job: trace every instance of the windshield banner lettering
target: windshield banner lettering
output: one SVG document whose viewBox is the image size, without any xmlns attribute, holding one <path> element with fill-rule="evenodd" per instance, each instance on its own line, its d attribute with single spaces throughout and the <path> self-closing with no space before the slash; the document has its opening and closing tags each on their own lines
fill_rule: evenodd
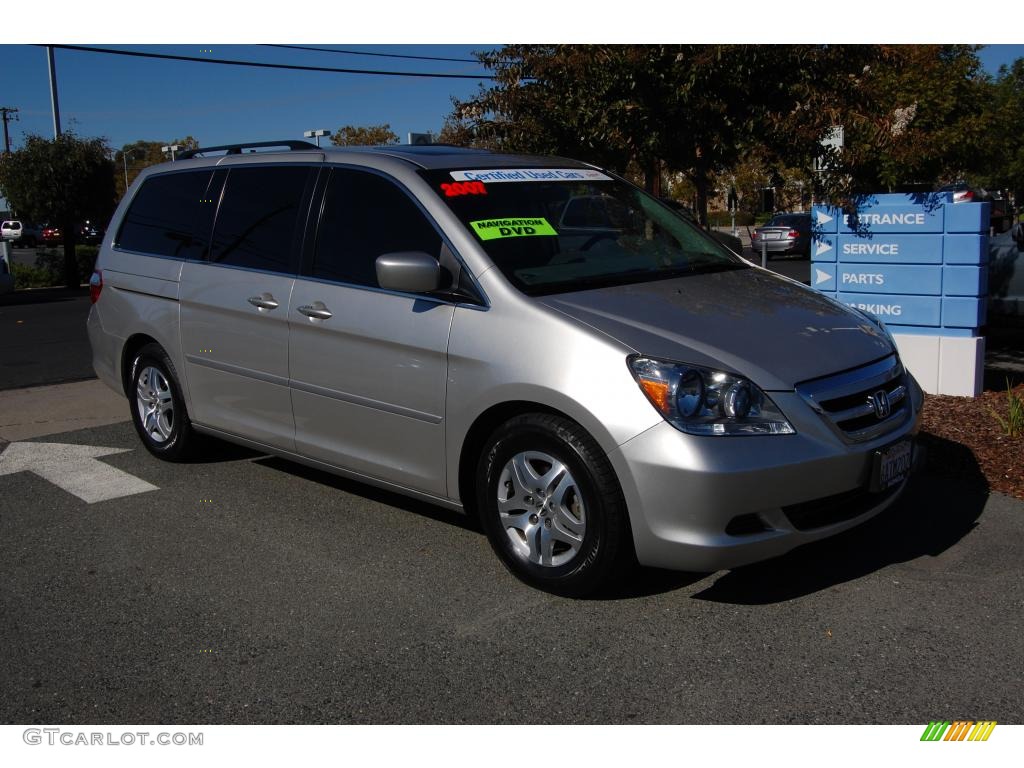
<svg viewBox="0 0 1024 768">
<path fill-rule="evenodd" d="M 480 170 L 462 170 L 449 172 L 454 181 L 478 181 L 486 183 L 513 182 L 561 181 L 611 181 L 610 177 L 598 171 L 589 169 L 553 169 L 549 168 L 535 169 L 508 168 L 504 169 Z"/>
</svg>

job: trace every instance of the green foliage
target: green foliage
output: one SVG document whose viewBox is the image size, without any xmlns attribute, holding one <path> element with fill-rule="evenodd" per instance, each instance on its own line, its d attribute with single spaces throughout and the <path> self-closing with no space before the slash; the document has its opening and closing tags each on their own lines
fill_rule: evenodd
<svg viewBox="0 0 1024 768">
<path fill-rule="evenodd" d="M 330 136 L 331 143 L 336 146 L 379 146 L 394 145 L 399 143 L 399 137 L 391 129 L 389 123 L 379 125 L 365 126 L 356 126 L 346 125 Z"/>
<path fill-rule="evenodd" d="M 20 287 L 47 287 L 61 285 L 63 280 L 64 257 L 63 252 L 53 248 L 37 249 L 36 264 L 32 267 L 27 267 L 26 278 L 31 280 L 34 284 Z M 99 250 L 97 246 L 75 245 L 75 260 L 77 272 L 77 285 L 88 282 L 92 274 Z"/>
<path fill-rule="evenodd" d="M 64 238 L 63 280 L 67 286 L 76 286 L 80 283 L 74 248 L 77 223 L 86 220 L 108 220 L 113 210 L 115 197 L 114 186 L 114 166 L 105 142 L 99 138 L 83 139 L 72 133 L 65 133 L 52 140 L 36 135 L 28 135 L 22 148 L 0 159 L 0 191 L 20 217 L 29 221 L 52 222 L 61 228 Z"/>
<path fill-rule="evenodd" d="M 692 185 L 699 216 L 703 218 L 710 192 L 728 179 L 741 193 L 743 210 L 756 211 L 761 186 L 775 187 L 777 207 L 791 208 L 811 198 L 841 203 L 858 194 L 913 187 L 931 189 L 941 183 L 986 172 L 998 182 L 991 186 L 1021 189 L 1024 178 L 1024 63 L 1017 63 L 992 82 L 981 69 L 975 45 L 786 45 L 514 45 L 477 55 L 498 79 L 468 100 L 455 100 L 439 141 L 509 151 L 562 154 L 587 160 L 622 173 L 639 168 L 650 190 L 666 171 L 674 187 L 679 173 Z M 842 149 L 824 149 L 821 142 L 837 125 L 845 129 Z M 825 173 L 813 171 L 818 161 L 825 162 Z"/>
<path fill-rule="evenodd" d="M 481 62 L 493 70 L 498 81 L 467 101 L 456 101 L 440 137 L 442 142 L 479 145 L 501 150 L 564 154 L 588 160 L 621 172 L 633 163 L 643 169 L 649 190 L 664 170 L 683 173 L 694 185 L 699 218 L 704 219 L 713 176 L 737 164 L 752 146 L 767 145 L 776 156 L 793 155 L 809 163 L 820 150 L 819 140 L 837 120 L 832 104 L 837 94 L 851 91 L 850 78 L 861 71 L 878 46 L 740 45 L 514 45 L 480 55 Z"/>
<path fill-rule="evenodd" d="M 710 211 L 708 215 L 708 222 L 710 226 L 715 227 L 732 226 L 732 213 L 728 211 Z M 751 226 L 754 222 L 754 215 L 746 211 L 737 211 L 735 222 L 737 226 Z"/>
<path fill-rule="evenodd" d="M 999 422 L 1005 434 L 1010 437 L 1024 437 L 1024 399 L 1019 394 L 1015 393 L 1008 379 L 1007 381 L 1007 414 L 1005 418 L 993 408 L 989 409 L 994 418 Z"/>
<path fill-rule="evenodd" d="M 61 284 L 60 278 L 52 273 L 49 269 L 38 266 L 26 265 L 15 262 L 10 265 L 14 279 L 15 289 L 37 288 L 48 287 Z"/>
<path fill-rule="evenodd" d="M 1024 58 L 1016 60 L 1010 67 L 1003 66 L 991 86 L 990 121 L 986 135 L 988 142 L 982 155 L 988 162 L 985 175 L 980 179 L 983 185 L 991 189 L 1006 189 L 1014 192 L 1019 204 L 1024 198 Z"/>
</svg>

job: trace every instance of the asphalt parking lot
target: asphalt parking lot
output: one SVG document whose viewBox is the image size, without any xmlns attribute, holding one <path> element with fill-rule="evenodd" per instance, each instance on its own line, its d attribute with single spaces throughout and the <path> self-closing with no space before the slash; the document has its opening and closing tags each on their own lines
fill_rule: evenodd
<svg viewBox="0 0 1024 768">
<path fill-rule="evenodd" d="M 858 529 L 767 563 L 712 575 L 643 570 L 592 600 L 571 601 L 528 589 L 505 572 L 474 523 L 454 513 L 212 440 L 203 462 L 164 464 L 144 452 L 127 419 L 127 403 L 96 381 L 74 381 L 92 374 L 83 324 L 89 301 L 84 292 L 54 291 L 10 295 L 0 302 L 0 625 L 0 723 L 924 723 L 940 717 L 1024 722 L 1024 578 L 1024 503 L 924 471 L 892 509 Z M 770 264 L 797 280 L 809 262 L 794 258 Z M 105 488 L 137 492 L 100 501 Z"/>
<path fill-rule="evenodd" d="M 125 451 L 94 459 L 68 458 L 58 480 L 71 487 L 91 476 L 86 462 L 99 461 L 157 488 L 89 504 L 30 470 L 0 477 L 0 723 L 916 723 L 957 718 L 1022 722 L 1024 504 L 1004 496 L 979 494 L 926 473 L 893 509 L 858 529 L 757 566 L 712 575 L 643 570 L 598 598 L 575 602 L 528 589 L 504 571 L 477 528 L 457 514 L 220 443 L 211 443 L 206 461 L 182 465 L 161 463 L 142 450 L 128 422 L 30 439 L 29 443 L 101 446 Z"/>
</svg>

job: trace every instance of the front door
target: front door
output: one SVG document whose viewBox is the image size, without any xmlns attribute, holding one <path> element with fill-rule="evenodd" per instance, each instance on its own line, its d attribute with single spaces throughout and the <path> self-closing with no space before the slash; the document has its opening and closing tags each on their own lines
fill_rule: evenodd
<svg viewBox="0 0 1024 768">
<path fill-rule="evenodd" d="M 444 412 L 448 339 L 454 306 L 439 299 L 380 290 L 376 279 L 375 260 L 381 254 L 402 251 L 423 251 L 439 257 L 442 240 L 435 227 L 407 193 L 388 178 L 369 172 L 335 168 L 329 180 L 310 265 L 296 282 L 289 311 L 291 382 L 298 453 L 383 480 L 437 495 L 445 495 Z"/>
</svg>

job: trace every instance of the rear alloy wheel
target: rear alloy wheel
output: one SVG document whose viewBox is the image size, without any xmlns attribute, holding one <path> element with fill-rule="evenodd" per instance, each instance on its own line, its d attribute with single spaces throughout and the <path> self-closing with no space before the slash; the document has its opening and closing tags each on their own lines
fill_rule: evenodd
<svg viewBox="0 0 1024 768">
<path fill-rule="evenodd" d="M 163 348 L 156 344 L 146 344 L 135 356 L 132 362 L 129 394 L 133 424 L 142 441 L 149 452 L 160 458 L 171 461 L 178 461 L 186 458 L 195 441 L 174 367 Z"/>
<path fill-rule="evenodd" d="M 515 417 L 500 427 L 488 442 L 478 468 L 478 504 L 484 528 L 497 555 L 517 577 L 536 587 L 561 594 L 580 596 L 595 591 L 623 566 L 633 562 L 627 514 L 622 493 L 608 460 L 594 440 L 577 424 L 558 416 L 536 413 Z"/>
</svg>

